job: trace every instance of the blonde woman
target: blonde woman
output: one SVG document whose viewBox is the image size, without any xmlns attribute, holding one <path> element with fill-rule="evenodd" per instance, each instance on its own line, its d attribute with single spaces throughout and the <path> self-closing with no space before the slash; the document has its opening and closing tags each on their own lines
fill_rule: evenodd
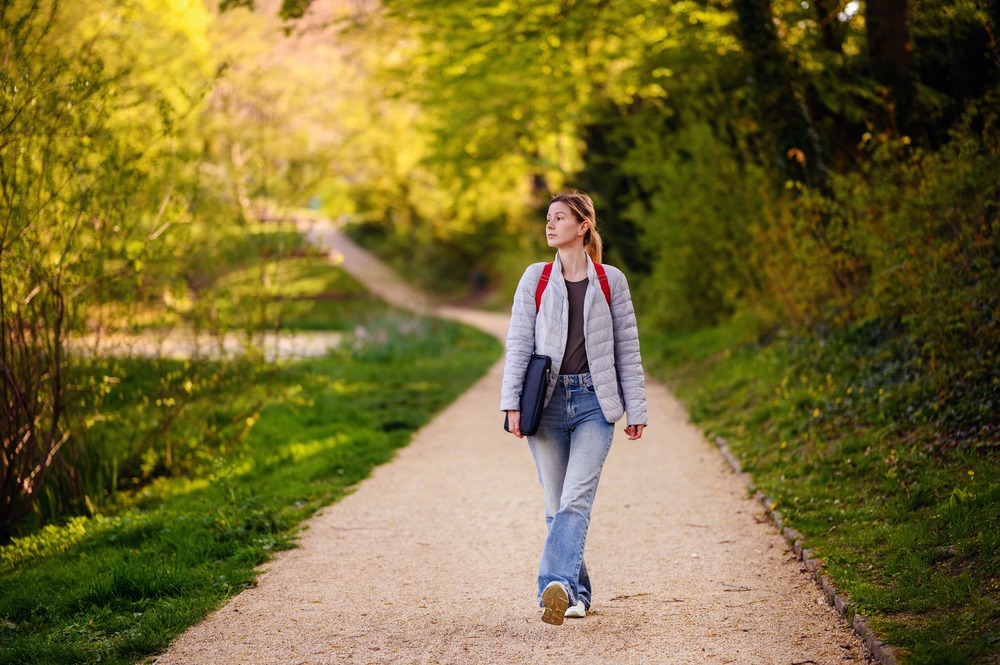
<svg viewBox="0 0 1000 665">
<path fill-rule="evenodd" d="M 583 618 L 592 604 L 592 586 L 583 555 L 592 506 L 601 471 L 612 442 L 615 423 L 627 413 L 626 435 L 632 440 L 641 438 L 646 422 L 646 397 L 636 321 L 627 281 L 621 270 L 601 264 L 602 249 L 593 202 L 584 192 L 572 191 L 558 194 L 550 200 L 545 225 L 547 244 L 557 250 L 554 262 L 529 265 L 520 281 L 514 296 L 500 406 L 506 413 L 511 434 L 524 439 L 520 426 L 520 395 L 528 361 L 533 353 L 550 356 L 552 363 L 541 423 L 536 434 L 527 437 L 544 492 L 547 533 L 538 573 L 539 606 L 544 607 L 543 622 L 562 625 L 564 617 Z"/>
</svg>

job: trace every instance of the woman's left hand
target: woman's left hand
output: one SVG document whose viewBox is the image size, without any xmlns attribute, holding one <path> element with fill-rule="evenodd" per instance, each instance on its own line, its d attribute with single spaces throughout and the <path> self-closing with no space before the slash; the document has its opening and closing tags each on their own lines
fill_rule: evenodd
<svg viewBox="0 0 1000 665">
<path fill-rule="evenodd" d="M 637 425 L 630 425 L 625 428 L 625 433 L 629 436 L 629 440 L 636 440 L 642 437 L 645 425 L 639 424 Z"/>
</svg>

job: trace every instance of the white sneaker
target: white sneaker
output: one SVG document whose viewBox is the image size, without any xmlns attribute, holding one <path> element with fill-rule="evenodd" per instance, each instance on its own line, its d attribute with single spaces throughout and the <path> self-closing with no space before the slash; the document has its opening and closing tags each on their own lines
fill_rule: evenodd
<svg viewBox="0 0 1000 665">
<path fill-rule="evenodd" d="M 568 600 L 568 594 L 566 589 L 559 581 L 552 581 L 543 590 L 541 598 L 544 609 L 541 621 L 554 625 L 561 625 L 569 605 Z"/>
<path fill-rule="evenodd" d="M 585 618 L 587 611 L 584 601 L 580 600 L 573 606 L 568 608 L 564 616 L 567 618 Z"/>
</svg>

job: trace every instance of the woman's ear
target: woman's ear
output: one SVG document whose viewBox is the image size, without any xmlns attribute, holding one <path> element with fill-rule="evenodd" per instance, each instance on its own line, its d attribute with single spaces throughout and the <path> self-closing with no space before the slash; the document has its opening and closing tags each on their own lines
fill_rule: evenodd
<svg viewBox="0 0 1000 665">
<path fill-rule="evenodd" d="M 586 233 L 589 229 L 589 224 L 588 222 L 584 222 L 583 224 L 582 222 L 578 235 L 581 236 L 585 235 Z"/>
</svg>

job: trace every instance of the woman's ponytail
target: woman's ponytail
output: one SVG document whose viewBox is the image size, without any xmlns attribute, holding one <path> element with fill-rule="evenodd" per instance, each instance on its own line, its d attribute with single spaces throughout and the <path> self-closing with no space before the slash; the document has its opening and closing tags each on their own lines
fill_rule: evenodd
<svg viewBox="0 0 1000 665">
<path fill-rule="evenodd" d="M 590 227 L 584 239 L 585 249 L 594 263 L 598 264 L 602 262 L 602 240 L 600 235 L 595 228 Z"/>
</svg>

